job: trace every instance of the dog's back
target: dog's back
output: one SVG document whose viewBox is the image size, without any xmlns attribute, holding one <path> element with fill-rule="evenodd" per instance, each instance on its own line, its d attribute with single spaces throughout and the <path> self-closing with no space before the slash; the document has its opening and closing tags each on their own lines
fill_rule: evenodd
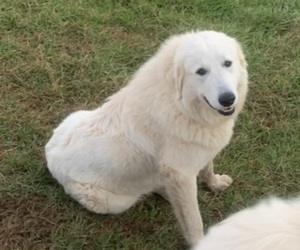
<svg viewBox="0 0 300 250">
<path fill-rule="evenodd" d="M 282 200 L 277 198 L 273 198 L 266 201 L 264 201 L 255 206 L 236 213 L 210 229 L 206 235 L 193 250 L 277 250 L 300 250 L 300 199 L 288 200 Z"/>
</svg>

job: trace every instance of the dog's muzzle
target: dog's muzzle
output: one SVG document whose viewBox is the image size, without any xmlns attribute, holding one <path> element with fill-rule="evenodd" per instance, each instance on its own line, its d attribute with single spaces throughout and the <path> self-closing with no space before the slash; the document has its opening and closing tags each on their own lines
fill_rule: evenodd
<svg viewBox="0 0 300 250">
<path fill-rule="evenodd" d="M 223 108 L 225 109 L 220 109 L 220 110 L 213 107 L 209 102 L 205 96 L 203 96 L 204 99 L 209 106 L 213 109 L 217 111 L 222 115 L 227 116 L 232 115 L 235 111 L 235 107 L 232 106 L 228 107 Z"/>
</svg>

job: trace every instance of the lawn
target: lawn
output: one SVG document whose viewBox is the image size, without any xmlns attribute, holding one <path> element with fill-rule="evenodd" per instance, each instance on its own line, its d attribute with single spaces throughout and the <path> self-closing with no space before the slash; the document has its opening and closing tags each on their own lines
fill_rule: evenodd
<svg viewBox="0 0 300 250">
<path fill-rule="evenodd" d="M 254 203 L 261 198 L 273 195 L 286 197 L 300 195 L 300 2 L 296 0 L 219 0 L 209 1 L 193 0 L 187 1 L 135 0 L 1 0 L 0 7 L 0 246 L 1 250 L 86 249 L 94 250 L 105 249 L 137 249 L 141 250 L 172 249 L 187 249 L 183 238 L 169 204 L 156 195 L 148 197 L 123 214 L 112 216 L 97 215 L 87 211 L 66 195 L 47 170 L 44 155 L 44 147 L 53 130 L 66 115 L 75 110 L 96 108 L 105 98 L 125 85 L 133 73 L 157 48 L 162 41 L 172 34 L 193 29 L 213 29 L 225 32 L 241 41 L 249 65 L 250 89 L 246 105 L 236 124 L 234 137 L 229 145 L 215 160 L 216 171 L 230 174 L 234 180 L 232 187 L 221 194 L 213 194 L 203 187 L 199 187 L 199 202 L 205 228 L 221 220 L 230 214 Z"/>
</svg>

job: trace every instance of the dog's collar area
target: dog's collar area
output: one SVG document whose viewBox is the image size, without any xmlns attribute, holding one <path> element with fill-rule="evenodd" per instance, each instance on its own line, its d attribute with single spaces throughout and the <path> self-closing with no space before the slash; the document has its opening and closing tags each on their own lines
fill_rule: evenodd
<svg viewBox="0 0 300 250">
<path fill-rule="evenodd" d="M 227 108 L 223 110 L 219 110 L 213 107 L 209 102 L 205 96 L 203 96 L 204 99 L 209 106 L 213 109 L 217 111 L 222 115 L 227 116 L 232 115 L 235 111 L 235 107 L 233 107 Z"/>
</svg>

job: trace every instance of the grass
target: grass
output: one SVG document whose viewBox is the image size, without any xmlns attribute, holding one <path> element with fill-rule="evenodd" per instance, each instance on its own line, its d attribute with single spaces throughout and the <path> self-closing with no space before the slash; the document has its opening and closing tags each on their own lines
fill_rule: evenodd
<svg viewBox="0 0 300 250">
<path fill-rule="evenodd" d="M 90 213 L 69 198 L 52 178 L 46 168 L 43 148 L 52 131 L 66 115 L 77 109 L 97 107 L 105 98 L 126 84 L 131 75 L 156 49 L 161 42 L 171 34 L 198 28 L 221 30 L 235 37 L 242 43 L 248 60 L 251 85 L 247 103 L 237 123 L 233 140 L 216 160 L 217 171 L 231 174 L 235 181 L 232 187 L 222 194 L 214 194 L 203 188 L 199 188 L 199 204 L 206 228 L 232 213 L 268 195 L 289 196 L 299 195 L 300 177 L 300 65 L 300 5 L 298 0 L 234 0 L 199 1 L 122 0 L 90 0 L 82 1 L 60 0 L 2 0 L 0 4 L 0 193 L 0 244 L 2 250 L 84 249 L 187 249 L 169 204 L 156 196 L 149 197 L 121 215 L 103 216 Z"/>
</svg>

